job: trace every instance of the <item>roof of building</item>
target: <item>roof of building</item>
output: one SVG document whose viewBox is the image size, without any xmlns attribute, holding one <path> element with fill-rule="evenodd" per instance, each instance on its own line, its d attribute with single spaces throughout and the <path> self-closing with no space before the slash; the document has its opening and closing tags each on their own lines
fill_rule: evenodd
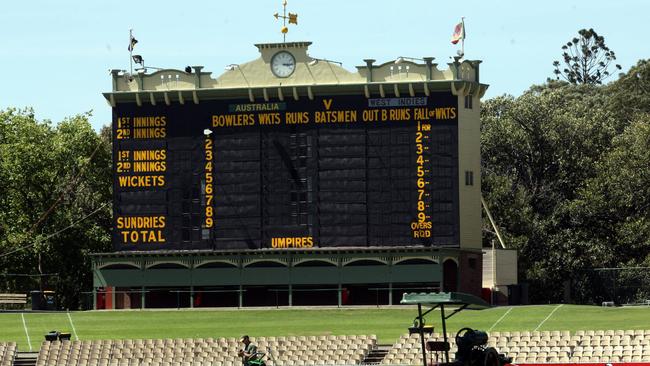
<svg viewBox="0 0 650 366">
<path fill-rule="evenodd" d="M 113 80 L 112 91 L 104 94 L 110 104 L 135 102 L 139 105 L 146 102 L 150 104 L 179 102 L 192 101 L 197 105 L 201 99 L 224 99 L 243 98 L 251 101 L 292 98 L 297 99 L 301 96 L 307 96 L 312 99 L 314 93 L 336 94 L 343 92 L 357 91 L 368 96 L 402 95 L 428 94 L 432 91 L 451 89 L 454 94 L 484 94 L 488 86 L 479 82 L 479 60 L 465 60 L 455 56 L 445 69 L 439 69 L 433 57 L 401 57 L 379 64 L 372 59 L 363 60 L 364 64 L 356 67 L 356 71 L 348 71 L 337 61 L 313 57 L 308 54 L 308 48 L 311 42 L 278 43 L 256 44 L 261 56 L 248 62 L 228 65 L 225 72 L 215 78 L 201 66 L 187 66 L 186 71 L 175 69 L 162 69 L 143 66 L 132 74 L 124 70 L 111 70 Z M 288 77 L 276 77 L 270 67 L 273 56 L 280 51 L 289 51 L 295 59 L 295 69 Z M 151 74 L 149 69 L 156 69 Z"/>
</svg>

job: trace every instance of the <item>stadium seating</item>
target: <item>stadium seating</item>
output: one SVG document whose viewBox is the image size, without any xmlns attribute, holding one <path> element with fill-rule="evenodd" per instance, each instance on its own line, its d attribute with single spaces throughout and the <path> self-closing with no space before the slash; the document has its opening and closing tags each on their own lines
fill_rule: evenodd
<svg viewBox="0 0 650 366">
<path fill-rule="evenodd" d="M 398 365 L 420 364 L 422 363 L 421 348 L 421 342 L 418 334 L 407 334 L 401 336 L 399 340 L 396 342 L 382 361 L 381 364 L 385 365 L 400 364 Z M 452 358 L 457 349 L 452 335 L 448 333 L 448 341 L 450 344 L 450 358 Z M 443 335 L 438 333 L 433 333 L 424 340 L 427 341 L 443 341 L 444 339 Z M 443 362 L 444 361 L 442 353 L 431 353 L 428 358 L 437 361 Z"/>
<path fill-rule="evenodd" d="M 173 365 L 190 366 L 212 365 L 237 366 L 242 363 L 236 352 L 243 347 L 236 338 L 205 339 L 162 339 L 128 340 L 68 341 L 43 342 L 36 366 L 72 365 L 85 366 L 111 366 L 115 365 L 144 366 L 169 366 Z M 280 365 L 359 364 L 376 343 L 376 336 L 347 336 L 251 337 L 251 341 L 258 346 L 258 350 L 271 355 L 266 364 L 271 365 L 275 362 Z"/>
<path fill-rule="evenodd" d="M 517 332 L 490 332 L 488 346 L 496 348 L 500 353 L 504 353 L 513 358 L 513 363 L 582 363 L 587 362 L 594 363 L 629 362 L 650 362 L 650 330 L 602 330 L 598 331 L 579 331 L 572 335 L 569 331 Z M 418 334 L 402 335 L 394 345 L 381 363 L 385 365 L 396 364 L 421 364 L 420 343 Z M 456 349 L 453 334 L 447 334 L 451 349 L 449 358 L 453 358 Z M 426 341 L 443 341 L 442 334 L 435 333 L 427 337 Z M 433 360 L 438 356 L 441 360 L 442 355 L 432 354 Z"/>
<path fill-rule="evenodd" d="M 239 366 L 241 362 L 236 353 L 242 346 L 236 338 L 163 339 L 59 341 L 43 342 L 37 362 L 38 366 L 70 365 L 75 366 L 197 366 L 210 365 Z M 650 362 L 650 330 L 610 330 L 606 331 L 579 331 L 573 334 L 567 331 L 538 332 L 534 331 L 494 332 L 489 333 L 488 345 L 513 358 L 513 363 L 567 363 Z M 270 366 L 347 365 L 358 365 L 377 345 L 376 336 L 317 336 L 251 337 L 259 350 L 271 356 L 267 362 Z M 382 365 L 410 365 L 421 364 L 420 341 L 418 334 L 405 334 L 400 337 L 381 362 Z M 10 366 L 16 351 L 15 343 L 0 343 L 0 366 Z M 450 357 L 454 357 L 456 349 L 453 334 L 447 334 L 450 345 Z M 428 336 L 426 340 L 443 341 L 442 334 L 434 333 Z M 429 354 L 433 361 L 443 361 L 443 354 Z"/>
<path fill-rule="evenodd" d="M 0 366 L 12 366 L 14 359 L 16 351 L 16 342 L 0 343 Z"/>
</svg>

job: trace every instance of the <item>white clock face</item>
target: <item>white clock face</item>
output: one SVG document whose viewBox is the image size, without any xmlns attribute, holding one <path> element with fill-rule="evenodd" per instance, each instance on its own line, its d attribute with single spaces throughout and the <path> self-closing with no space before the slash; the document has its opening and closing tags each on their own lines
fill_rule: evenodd
<svg viewBox="0 0 650 366">
<path fill-rule="evenodd" d="M 273 56 L 271 60 L 271 69 L 274 75 L 278 77 L 285 78 L 289 76 L 294 72 L 296 65 L 295 59 L 292 54 L 286 51 L 280 51 Z"/>
</svg>

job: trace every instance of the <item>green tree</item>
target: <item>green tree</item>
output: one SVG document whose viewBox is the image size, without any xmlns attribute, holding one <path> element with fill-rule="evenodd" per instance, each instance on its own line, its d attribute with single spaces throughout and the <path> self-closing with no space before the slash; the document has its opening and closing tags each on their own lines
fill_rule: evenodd
<svg viewBox="0 0 650 366">
<path fill-rule="evenodd" d="M 614 139 L 612 148 L 596 166 L 596 175 L 587 181 L 579 193 L 578 197 L 567 210 L 567 215 L 573 218 L 574 232 L 595 247 L 600 248 L 601 267 L 626 267 L 647 266 L 650 262 L 650 168 L 650 114 L 638 114 L 626 129 Z"/>
<path fill-rule="evenodd" d="M 606 92 L 610 95 L 608 108 L 619 113 L 621 121 L 626 122 L 621 127 L 619 133 L 634 119 L 638 113 L 650 113 L 650 60 L 641 60 L 626 73 L 622 75 L 615 81 L 606 86 Z"/>
<path fill-rule="evenodd" d="M 570 279 L 575 269 L 594 264 L 579 255 L 584 247 L 572 233 L 570 217 L 563 215 L 566 206 L 575 199 L 578 191 L 587 179 L 593 177 L 595 165 L 608 149 L 619 122 L 615 114 L 605 108 L 607 97 L 597 86 L 553 85 L 546 87 L 535 87 L 518 98 L 500 97 L 487 101 L 482 112 L 482 152 L 483 190 L 485 198 L 502 228 L 508 244 L 520 252 L 520 278 L 531 283 L 533 300 L 551 299 L 559 302 L 563 280 Z"/>
<path fill-rule="evenodd" d="M 561 77 L 572 84 L 600 84 L 610 76 L 609 69 L 611 63 L 616 60 L 615 52 L 609 49 L 603 36 L 598 35 L 596 31 L 591 28 L 589 29 L 582 29 L 578 31 L 578 37 L 574 37 L 562 47 L 562 62 L 556 60 L 552 63 L 555 68 L 554 73 L 557 79 Z M 621 69 L 621 65 L 615 64 L 615 69 Z"/>
<path fill-rule="evenodd" d="M 54 126 L 48 121 L 40 122 L 35 119 L 32 110 L 9 110 L 0 112 L 0 186 L 3 192 L 0 202 L 0 264 L 7 280 L 4 285 L 8 290 L 27 291 L 41 287 L 56 290 L 63 307 L 77 308 L 81 300 L 80 295 L 81 289 L 90 290 L 91 277 L 88 253 L 109 249 L 110 207 L 111 198 L 110 187 L 111 168 L 109 140 L 95 133 L 88 122 L 88 114 L 72 117 Z M 8 276 L 6 274 L 55 275 L 42 277 L 42 284 L 24 277 Z"/>
</svg>

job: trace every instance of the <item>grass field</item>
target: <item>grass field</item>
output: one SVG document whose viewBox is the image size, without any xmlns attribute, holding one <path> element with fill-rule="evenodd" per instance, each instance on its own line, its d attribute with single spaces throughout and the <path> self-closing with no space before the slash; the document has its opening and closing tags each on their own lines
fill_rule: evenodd
<svg viewBox="0 0 650 366">
<path fill-rule="evenodd" d="M 16 341 L 20 351 L 29 351 L 28 334 L 32 349 L 37 350 L 42 342 L 44 334 L 51 330 L 68 331 L 73 334 L 73 339 L 199 338 L 216 337 L 235 337 L 245 333 L 254 336 L 376 334 L 380 343 L 392 343 L 402 334 L 406 333 L 416 314 L 415 308 L 392 308 L 377 309 L 325 308 L 317 309 L 221 310 L 97 311 L 62 313 L 0 313 L 0 341 Z M 650 307 L 603 308 L 594 306 L 556 305 L 502 307 L 479 311 L 464 311 L 452 317 L 448 323 L 448 332 L 454 332 L 464 326 L 493 331 L 533 330 L 628 329 L 650 329 Z M 427 317 L 427 323 L 436 326 L 436 331 L 440 331 L 439 312 L 435 311 Z"/>
</svg>

